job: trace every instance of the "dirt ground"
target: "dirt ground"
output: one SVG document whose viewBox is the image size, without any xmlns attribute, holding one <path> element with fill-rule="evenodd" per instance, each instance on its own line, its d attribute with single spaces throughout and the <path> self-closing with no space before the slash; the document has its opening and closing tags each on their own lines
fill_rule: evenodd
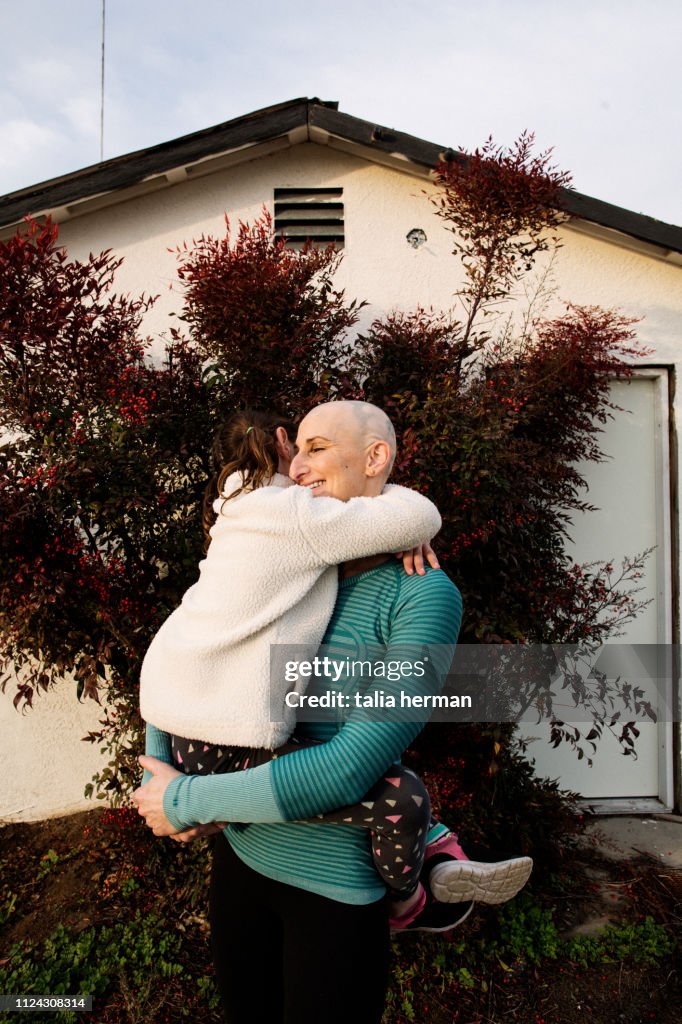
<svg viewBox="0 0 682 1024">
<path fill-rule="evenodd" d="M 0 908 L 14 896 L 14 906 L 0 933 L 0 978 L 13 944 L 29 937 L 35 943 L 50 935 L 59 923 L 74 931 L 119 919 L 123 907 L 116 894 L 120 890 L 121 846 L 109 811 L 97 810 L 32 824 L 10 824 L 0 829 Z M 452 997 L 427 996 L 413 1019 L 434 1024 L 587 1024 L 682 1024 L 682 966 L 669 957 L 657 968 L 611 963 L 585 970 L 561 961 L 547 961 L 540 967 L 493 971 L 481 991 L 462 991 L 454 1009 Z M 558 902 L 555 917 L 563 933 L 574 933 L 589 919 L 619 923 L 651 917 L 678 930 L 682 921 L 682 877 L 645 861 L 616 864 L 602 860 L 592 849 L 576 867 L 588 881 L 580 894 Z M 195 914 L 196 970 L 208 961 L 204 916 Z M 485 917 L 485 909 L 465 925 L 467 938 L 474 942 Z M 219 1015 L 208 1011 L 203 1021 L 219 1021 Z M 140 886 L 140 906 L 145 890 Z"/>
</svg>

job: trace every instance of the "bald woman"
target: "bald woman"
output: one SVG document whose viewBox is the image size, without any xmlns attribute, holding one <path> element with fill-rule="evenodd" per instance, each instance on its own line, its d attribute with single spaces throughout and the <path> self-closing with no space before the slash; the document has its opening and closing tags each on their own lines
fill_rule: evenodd
<svg viewBox="0 0 682 1024">
<path fill-rule="evenodd" d="M 136 791 L 135 801 L 155 834 L 191 838 L 212 822 L 231 822 L 215 841 L 210 900 L 213 953 L 228 1022 L 376 1024 L 381 1019 L 388 968 L 388 906 L 383 898 L 387 889 L 408 908 L 401 924 L 408 927 L 432 911 L 414 868 L 423 860 L 425 842 L 447 842 L 447 829 L 429 825 L 428 798 L 423 790 L 408 791 L 408 775 L 396 762 L 421 728 L 421 722 L 372 721 L 353 713 L 343 722 L 312 722 L 299 726 L 296 736 L 311 744 L 274 758 L 292 727 L 284 708 L 285 689 L 272 694 L 269 675 L 269 648 L 272 643 L 323 643 L 327 654 L 353 658 L 378 645 L 386 662 L 408 649 L 432 644 L 440 678 L 447 672 L 461 622 L 461 600 L 458 589 L 436 568 L 406 572 L 390 553 L 414 547 L 439 529 L 438 511 L 421 495 L 385 484 L 395 456 L 395 434 L 386 414 L 366 402 L 337 402 L 316 407 L 300 423 L 294 452 L 282 425 L 243 424 L 247 448 L 274 450 L 269 486 L 249 490 L 247 477 L 226 482 L 202 575 L 152 645 L 142 676 L 142 710 L 149 723 L 147 757 L 140 759 L 151 780 Z M 485 899 L 484 868 L 475 877 L 464 860 L 458 900 Z M 408 794 L 415 830 L 401 853 L 393 833 L 408 813 L 397 799 Z M 382 876 L 376 871 L 386 850 L 375 839 L 386 834 L 388 821 L 393 838 L 393 862 Z M 183 774 L 171 765 L 169 733 L 182 756 L 182 772 L 202 771 L 217 758 L 210 775 Z M 430 921 L 429 931 L 452 927 L 468 909 L 454 903 L 447 920 Z M 390 684 L 398 692 L 419 692 L 419 681 L 409 676 Z M 333 811 L 346 827 L 309 821 Z M 434 873 L 454 857 L 440 845 Z M 272 722 L 272 700 L 282 705 L 281 722 Z M 280 475 L 287 471 L 298 486 L 288 488 Z M 228 498 L 238 483 L 244 485 L 238 498 Z"/>
</svg>

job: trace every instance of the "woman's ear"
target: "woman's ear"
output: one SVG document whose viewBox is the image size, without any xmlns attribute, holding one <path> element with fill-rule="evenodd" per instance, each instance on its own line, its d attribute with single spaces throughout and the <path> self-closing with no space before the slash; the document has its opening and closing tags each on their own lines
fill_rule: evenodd
<svg viewBox="0 0 682 1024">
<path fill-rule="evenodd" d="M 279 458 L 291 461 L 292 457 L 293 446 L 284 427 L 278 426 L 275 432 L 276 450 Z"/>
<path fill-rule="evenodd" d="M 390 446 L 386 441 L 378 440 L 372 443 L 367 451 L 366 474 L 371 477 L 383 475 L 387 476 L 390 468 L 392 455 Z"/>
</svg>

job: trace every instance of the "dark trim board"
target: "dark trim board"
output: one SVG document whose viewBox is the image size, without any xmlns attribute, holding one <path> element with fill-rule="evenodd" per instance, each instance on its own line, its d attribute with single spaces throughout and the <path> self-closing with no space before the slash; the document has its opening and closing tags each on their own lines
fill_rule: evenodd
<svg viewBox="0 0 682 1024">
<path fill-rule="evenodd" d="M 66 205 L 93 196 L 126 188 L 139 183 L 151 175 L 159 174 L 213 155 L 285 136 L 294 129 L 307 123 L 307 100 L 294 100 L 153 147 L 128 154 L 83 169 L 0 197 L 0 226 L 16 222 L 29 213 Z"/>
<path fill-rule="evenodd" d="M 616 230 L 650 244 L 659 246 L 673 252 L 682 252 L 682 227 L 670 224 L 588 196 L 572 190 L 562 190 L 565 200 L 565 208 L 572 216 Z"/>
<path fill-rule="evenodd" d="M 363 156 L 369 152 L 397 156 L 423 168 L 431 168 L 446 156 L 457 159 L 460 155 L 443 146 L 340 112 L 336 102 L 309 98 L 297 98 L 241 116 L 228 122 L 61 176 L 0 197 L 0 227 L 18 223 L 24 216 L 60 208 L 95 196 L 129 188 L 146 179 L 207 158 L 284 138 L 292 132 L 304 130 L 310 138 L 314 129 L 363 148 Z M 682 228 L 570 190 L 563 190 L 563 207 L 570 215 L 618 232 L 672 253 L 682 253 Z"/>
</svg>

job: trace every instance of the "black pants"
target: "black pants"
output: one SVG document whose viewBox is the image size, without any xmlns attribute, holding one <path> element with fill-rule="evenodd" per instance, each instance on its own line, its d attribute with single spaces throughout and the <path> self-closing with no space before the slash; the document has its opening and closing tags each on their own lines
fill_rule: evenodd
<svg viewBox="0 0 682 1024">
<path fill-rule="evenodd" d="M 386 902 L 382 900 L 366 905 L 348 905 L 267 878 L 252 870 L 239 859 L 222 833 L 215 838 L 209 904 L 213 957 L 227 1024 L 380 1024 L 388 978 L 389 932 Z"/>
</svg>

